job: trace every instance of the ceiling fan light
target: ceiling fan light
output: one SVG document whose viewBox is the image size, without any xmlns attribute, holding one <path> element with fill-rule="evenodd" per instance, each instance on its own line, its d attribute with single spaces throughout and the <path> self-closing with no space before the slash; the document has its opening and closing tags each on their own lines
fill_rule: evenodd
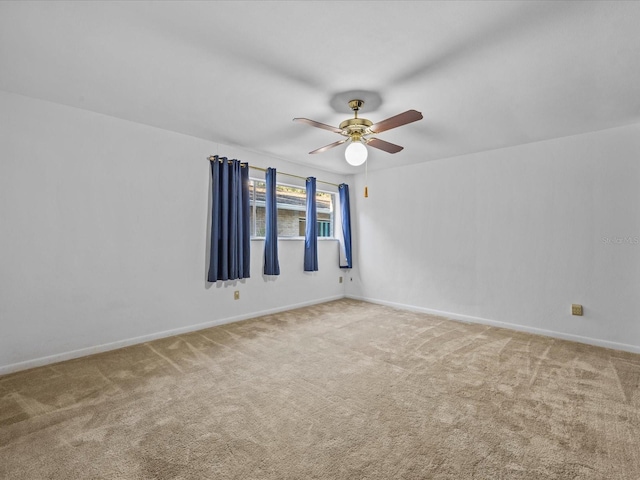
<svg viewBox="0 0 640 480">
<path fill-rule="evenodd" d="M 347 162 L 351 165 L 356 166 L 362 165 L 367 159 L 368 155 L 367 149 L 364 144 L 359 141 L 352 141 L 347 147 L 345 151 L 345 158 Z"/>
</svg>

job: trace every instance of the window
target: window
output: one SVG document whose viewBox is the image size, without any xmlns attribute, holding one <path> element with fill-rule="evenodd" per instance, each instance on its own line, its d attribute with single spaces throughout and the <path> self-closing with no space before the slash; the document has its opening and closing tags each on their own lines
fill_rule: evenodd
<svg viewBox="0 0 640 480">
<path fill-rule="evenodd" d="M 306 192 L 304 188 L 295 187 L 277 183 L 276 196 L 278 223 L 278 237 L 300 237 L 305 235 L 306 221 Z M 251 237 L 265 237 L 265 198 L 266 186 L 263 180 L 250 180 L 251 232 Z M 316 195 L 317 209 L 318 237 L 333 237 L 335 194 L 329 192 L 317 191 Z"/>
</svg>

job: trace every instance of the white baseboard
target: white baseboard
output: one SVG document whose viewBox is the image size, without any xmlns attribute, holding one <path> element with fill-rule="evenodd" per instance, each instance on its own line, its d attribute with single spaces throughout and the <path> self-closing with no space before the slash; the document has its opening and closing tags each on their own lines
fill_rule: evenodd
<svg viewBox="0 0 640 480">
<path fill-rule="evenodd" d="M 158 339 L 200 330 L 216 326 L 249 319 L 344 298 L 349 298 L 387 306 L 404 310 L 420 312 L 465 322 L 481 324 L 514 330 L 612 349 L 636 353 L 640 353 L 640 346 L 620 343 L 537 328 L 438 310 L 365 297 L 350 295 L 338 295 L 306 302 L 298 303 L 270 309 L 262 310 L 236 316 L 164 331 L 118 341 L 61 353 L 6 365 L 0 367 L 0 376 L 19 371 L 113 350 Z"/>
<path fill-rule="evenodd" d="M 451 319 L 469 323 L 475 323 L 498 327 L 555 338 L 601 347 L 635 353 L 640 353 L 640 346 L 620 343 L 599 339 L 532 327 L 498 321 L 489 319 L 442 311 L 370 298 L 350 295 L 346 295 L 346 298 L 354 299 L 387 306 L 404 310 L 413 311 L 435 315 Z"/>
<path fill-rule="evenodd" d="M 240 315 L 173 329 L 99 345 L 56 354 L 2 366 L 0 366 L 0 375 L 3 375 L 32 368 L 44 366 L 63 361 L 113 350 L 158 339 L 200 330 L 216 326 L 240 321 L 308 306 L 344 298 L 344 295 L 338 295 L 306 302 L 298 303 L 271 309 L 257 311 Z"/>
</svg>

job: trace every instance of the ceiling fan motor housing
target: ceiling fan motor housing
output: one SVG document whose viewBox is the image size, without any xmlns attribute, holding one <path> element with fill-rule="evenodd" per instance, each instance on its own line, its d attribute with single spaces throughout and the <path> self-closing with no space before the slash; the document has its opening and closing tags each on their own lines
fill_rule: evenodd
<svg viewBox="0 0 640 480">
<path fill-rule="evenodd" d="M 338 127 L 349 135 L 356 133 L 363 135 L 373 124 L 370 120 L 362 118 L 354 118 L 343 121 Z"/>
</svg>

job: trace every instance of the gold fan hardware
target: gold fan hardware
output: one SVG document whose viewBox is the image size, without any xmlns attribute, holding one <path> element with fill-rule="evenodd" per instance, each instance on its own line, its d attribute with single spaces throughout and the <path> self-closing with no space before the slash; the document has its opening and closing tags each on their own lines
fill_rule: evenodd
<svg viewBox="0 0 640 480">
<path fill-rule="evenodd" d="M 342 132 L 343 135 L 351 137 L 352 141 L 360 141 L 361 137 L 368 133 L 368 129 L 374 124 L 370 120 L 363 118 L 358 118 L 358 110 L 364 105 L 364 101 L 358 99 L 349 101 L 349 106 L 354 112 L 354 118 L 346 120 L 339 124 L 339 128 Z"/>
<path fill-rule="evenodd" d="M 355 112 L 357 117 L 357 111 L 363 106 L 365 102 L 362 100 L 356 99 L 354 100 L 350 100 L 348 103 L 349 107 Z"/>
</svg>

